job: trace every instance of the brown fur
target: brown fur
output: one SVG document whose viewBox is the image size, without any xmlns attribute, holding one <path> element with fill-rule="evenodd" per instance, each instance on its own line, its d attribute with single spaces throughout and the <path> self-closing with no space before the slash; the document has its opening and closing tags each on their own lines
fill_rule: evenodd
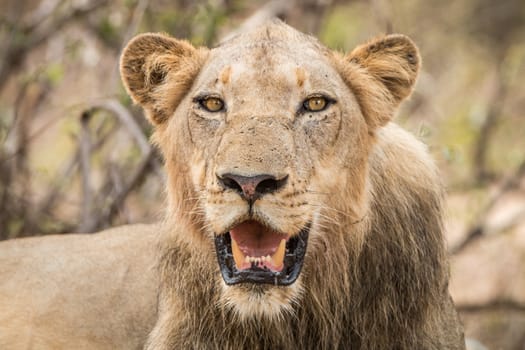
<svg viewBox="0 0 525 350">
<path fill-rule="evenodd" d="M 163 118 L 154 138 L 166 156 L 170 204 L 167 223 L 171 232 L 161 244 L 161 289 L 158 321 L 149 338 L 148 349 L 196 348 L 313 349 L 464 349 L 463 334 L 447 290 L 448 268 L 442 233 L 442 191 L 438 175 L 423 146 L 411 136 L 389 122 L 400 102 L 411 93 L 420 64 L 417 48 L 406 36 L 392 35 L 359 47 L 345 57 L 329 51 L 313 39 L 277 22 L 231 40 L 206 54 L 207 60 L 187 60 L 190 72 L 200 71 L 190 89 L 165 91 L 166 96 L 151 97 L 157 103 L 185 95 L 170 119 Z M 247 219 L 249 215 L 284 232 L 297 232 L 309 219 L 314 221 L 304 268 L 299 280 L 289 287 L 243 284 L 235 286 L 224 286 L 217 265 L 212 240 L 214 234 L 221 234 L 235 223 Z M 236 171 L 247 176 L 263 173 L 290 176 L 286 189 L 256 201 L 253 214 L 247 214 L 243 200 L 218 185 L 215 175 L 223 171 Z M 307 117 L 293 114 L 303 95 L 322 87 L 339 97 L 337 104 L 323 112 Z M 215 91 L 224 96 L 227 112 L 209 114 L 196 107 L 191 99 L 200 91 Z M 136 77 L 123 71 L 124 80 L 135 101 L 151 101 L 149 96 L 131 86 Z M 123 64 L 161 53 L 136 51 L 131 46 L 123 55 Z M 170 41 L 176 52 L 189 51 L 186 43 L 165 37 L 154 39 Z"/>
</svg>

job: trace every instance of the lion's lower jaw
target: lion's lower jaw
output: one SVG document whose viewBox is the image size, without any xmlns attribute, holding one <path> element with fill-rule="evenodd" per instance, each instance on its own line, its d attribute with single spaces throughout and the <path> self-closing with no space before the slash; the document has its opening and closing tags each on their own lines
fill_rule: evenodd
<svg viewBox="0 0 525 350">
<path fill-rule="evenodd" d="M 230 310 L 242 321 L 253 319 L 262 319 L 272 321 L 280 320 L 284 315 L 294 313 L 294 305 L 301 296 L 302 292 L 302 285 L 300 279 L 290 286 L 252 285 L 244 284 L 232 286 L 228 286 L 224 282 L 220 299 L 220 306 Z"/>
</svg>

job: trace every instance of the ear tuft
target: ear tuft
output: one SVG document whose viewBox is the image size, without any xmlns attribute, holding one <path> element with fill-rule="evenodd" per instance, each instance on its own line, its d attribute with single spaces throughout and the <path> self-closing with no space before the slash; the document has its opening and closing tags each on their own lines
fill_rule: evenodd
<svg viewBox="0 0 525 350">
<path fill-rule="evenodd" d="M 393 34 L 372 41 L 356 48 L 339 62 L 338 66 L 345 82 L 351 87 L 359 102 L 367 120 L 373 128 L 383 125 L 390 120 L 399 104 L 411 94 L 417 78 L 421 61 L 417 47 L 409 38 L 403 35 Z"/>
<path fill-rule="evenodd" d="M 187 92 L 203 64 L 207 55 L 207 49 L 197 49 L 185 41 L 177 40 L 166 35 L 148 33 L 139 35 L 130 41 L 122 53 L 120 64 L 121 76 L 125 87 L 134 102 L 142 106 L 153 124 L 160 124 L 168 119 Z"/>
</svg>

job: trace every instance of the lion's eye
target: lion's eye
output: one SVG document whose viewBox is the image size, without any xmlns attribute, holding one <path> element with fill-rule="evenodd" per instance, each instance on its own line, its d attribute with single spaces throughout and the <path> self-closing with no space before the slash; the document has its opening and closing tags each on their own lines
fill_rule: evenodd
<svg viewBox="0 0 525 350">
<path fill-rule="evenodd" d="M 303 102 L 303 106 L 306 111 L 313 112 L 318 112 L 323 110 L 327 107 L 328 103 L 327 99 L 321 96 L 315 96 L 307 99 Z"/>
<path fill-rule="evenodd" d="M 206 97 L 208 98 L 204 98 L 199 101 L 200 105 L 205 109 L 210 112 L 218 112 L 222 110 L 224 106 L 224 102 L 219 98 L 215 97 Z"/>
</svg>

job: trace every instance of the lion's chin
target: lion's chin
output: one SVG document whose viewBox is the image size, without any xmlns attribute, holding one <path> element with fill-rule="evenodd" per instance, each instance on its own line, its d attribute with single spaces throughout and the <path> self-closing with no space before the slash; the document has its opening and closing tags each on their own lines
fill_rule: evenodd
<svg viewBox="0 0 525 350">
<path fill-rule="evenodd" d="M 268 228 L 256 221 L 249 220 L 232 227 L 228 232 L 215 236 L 215 247 L 221 273 L 224 281 L 227 285 L 244 284 L 253 285 L 268 284 L 276 286 L 288 286 L 294 283 L 298 278 L 302 268 L 307 246 L 308 238 L 311 224 L 307 224 L 300 232 L 294 235 L 288 235 Z"/>
<path fill-rule="evenodd" d="M 293 306 L 300 297 L 302 289 L 300 281 L 298 281 L 290 286 L 283 287 L 261 284 L 240 284 L 234 286 L 223 284 L 221 303 L 223 307 L 233 311 L 241 320 L 258 319 L 277 320 L 281 319 L 284 315 L 293 313 L 294 308 Z"/>
</svg>

